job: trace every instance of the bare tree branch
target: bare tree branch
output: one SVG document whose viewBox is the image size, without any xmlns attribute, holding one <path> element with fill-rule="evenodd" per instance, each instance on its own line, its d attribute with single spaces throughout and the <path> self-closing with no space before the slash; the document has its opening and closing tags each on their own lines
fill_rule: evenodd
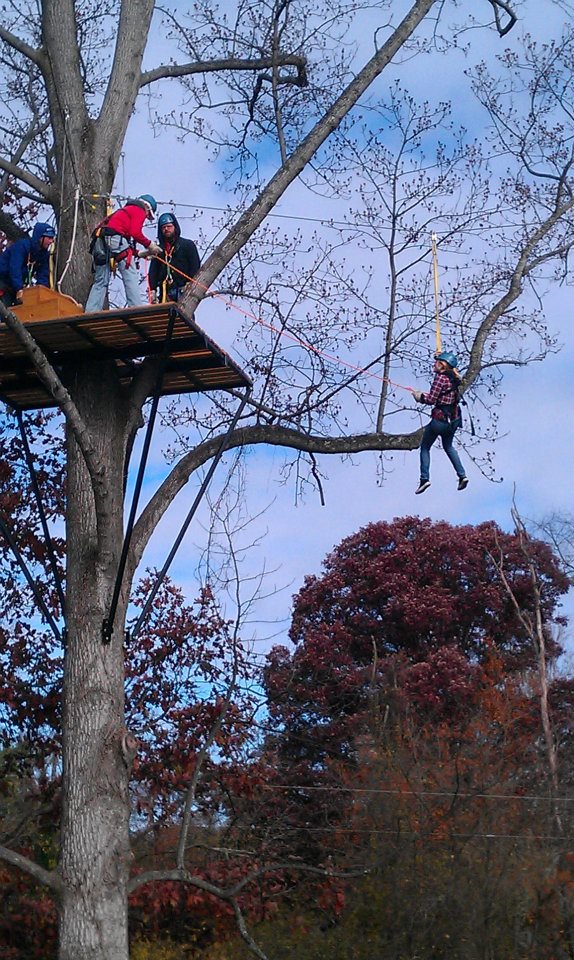
<svg viewBox="0 0 574 960">
<path fill-rule="evenodd" d="M 38 66 L 44 69 L 46 61 L 45 54 L 42 50 L 33 48 L 14 34 L 0 25 L 0 40 L 2 40 L 13 49 L 21 54 Z"/>
<path fill-rule="evenodd" d="M 209 257 L 197 277 L 198 284 L 184 293 L 181 305 L 189 311 L 193 312 L 208 288 L 256 230 L 290 185 L 302 171 L 319 148 L 338 126 L 365 91 L 390 62 L 438 0 L 416 0 L 409 12 L 389 38 L 365 66 L 353 79 L 341 95 L 296 149 L 289 159 L 269 182 L 264 190 L 230 230 L 225 239 Z"/>
<path fill-rule="evenodd" d="M 263 57 L 255 59 L 230 57 L 219 60 L 203 61 L 184 64 L 173 64 L 163 65 L 142 73 L 140 80 L 140 88 L 162 79 L 171 78 L 218 72 L 233 71 L 255 72 L 280 66 L 292 66 L 296 68 L 297 72 L 296 78 L 290 77 L 288 81 L 304 88 L 307 84 L 306 63 L 303 57 L 292 54 L 279 54 L 275 56 Z"/>
<path fill-rule="evenodd" d="M 57 199 L 57 191 L 49 184 L 41 180 L 33 174 L 16 164 L 0 156 L 0 168 L 4 170 L 16 179 L 26 184 L 34 190 L 51 205 L 55 204 Z"/>
<path fill-rule="evenodd" d="M 498 553 L 497 557 L 489 554 L 520 622 L 530 640 L 537 655 L 540 690 L 539 699 L 541 720 L 548 766 L 548 775 L 550 786 L 554 820 L 559 834 L 563 835 L 563 824 L 557 801 L 559 786 L 557 750 L 549 712 L 549 689 L 547 669 L 546 639 L 543 618 L 539 578 L 532 557 L 532 553 L 528 543 L 528 534 L 514 502 L 511 513 L 515 526 L 515 532 L 519 539 L 522 553 L 529 573 L 534 604 L 534 616 L 524 610 L 519 604 L 514 590 L 506 574 L 502 549 L 498 542 L 498 537 L 495 530 Z"/>
<path fill-rule="evenodd" d="M 61 879 L 56 872 L 46 870 L 42 867 L 27 858 L 16 852 L 0 845 L 0 860 L 6 862 L 32 877 L 36 881 L 52 890 L 54 893 L 59 894 L 63 888 Z"/>
<path fill-rule="evenodd" d="M 422 428 L 409 434 L 397 435 L 378 433 L 326 437 L 316 436 L 275 424 L 263 424 L 236 429 L 224 448 L 229 449 L 257 444 L 266 444 L 285 447 L 309 453 L 329 455 L 391 450 L 404 451 L 417 449 L 422 435 Z M 221 441 L 221 437 L 215 437 L 198 446 L 179 461 L 161 485 L 144 510 L 134 529 L 132 541 L 132 556 L 130 564 L 135 569 L 155 526 L 176 495 L 188 481 L 193 472 L 213 457 Z"/>
<path fill-rule="evenodd" d="M 507 291 L 488 312 L 485 318 L 481 323 L 475 336 L 470 354 L 470 362 L 463 380 L 463 385 L 466 390 L 477 378 L 481 370 L 482 358 L 487 339 L 495 324 L 508 310 L 521 294 L 523 281 L 538 265 L 551 257 L 551 253 L 538 257 L 532 256 L 539 243 L 548 236 L 553 228 L 574 209 L 574 199 L 570 199 L 567 203 L 557 205 L 551 214 L 528 239 L 524 245 L 517 263 L 511 275 Z"/>
</svg>

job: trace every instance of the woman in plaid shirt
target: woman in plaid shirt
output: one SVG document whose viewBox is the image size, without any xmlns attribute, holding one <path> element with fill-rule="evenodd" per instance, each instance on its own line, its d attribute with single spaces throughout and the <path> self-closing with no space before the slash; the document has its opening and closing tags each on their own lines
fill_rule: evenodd
<svg viewBox="0 0 574 960">
<path fill-rule="evenodd" d="M 431 419 L 424 431 L 420 449 L 420 482 L 415 494 L 422 494 L 430 485 L 430 450 L 437 437 L 441 437 L 443 448 L 458 475 L 458 490 L 464 490 L 469 483 L 459 456 L 453 445 L 454 434 L 461 423 L 461 415 L 458 399 L 460 378 L 456 370 L 458 357 L 452 352 L 438 353 L 435 362 L 435 376 L 429 393 L 412 392 L 416 401 L 432 406 Z"/>
</svg>

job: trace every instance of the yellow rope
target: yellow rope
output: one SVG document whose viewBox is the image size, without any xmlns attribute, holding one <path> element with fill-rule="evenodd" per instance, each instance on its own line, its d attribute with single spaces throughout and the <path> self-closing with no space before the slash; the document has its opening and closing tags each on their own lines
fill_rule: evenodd
<svg viewBox="0 0 574 960">
<path fill-rule="evenodd" d="M 439 293 L 438 270 L 437 241 L 438 239 L 436 234 L 432 233 L 431 237 L 433 264 L 434 289 L 435 309 L 436 339 L 436 353 L 440 353 L 442 349 L 441 340 L 439 305 Z"/>
<path fill-rule="evenodd" d="M 52 291 L 56 289 L 55 282 L 55 244 L 51 243 L 48 249 L 49 277 L 49 287 Z"/>
</svg>

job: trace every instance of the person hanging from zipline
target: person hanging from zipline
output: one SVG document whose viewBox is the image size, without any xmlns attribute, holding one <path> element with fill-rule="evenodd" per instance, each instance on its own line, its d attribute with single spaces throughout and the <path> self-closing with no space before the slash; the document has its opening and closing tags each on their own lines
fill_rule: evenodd
<svg viewBox="0 0 574 960">
<path fill-rule="evenodd" d="M 453 445 L 454 435 L 462 421 L 459 400 L 460 375 L 457 370 L 457 357 L 453 352 L 445 351 L 437 354 L 434 365 L 435 375 L 430 391 L 426 393 L 412 390 L 415 401 L 432 406 L 431 419 L 424 430 L 420 448 L 420 481 L 415 493 L 420 495 L 430 487 L 430 450 L 437 437 L 441 437 L 443 448 L 458 475 L 458 490 L 464 490 L 469 482 L 459 456 Z"/>
</svg>

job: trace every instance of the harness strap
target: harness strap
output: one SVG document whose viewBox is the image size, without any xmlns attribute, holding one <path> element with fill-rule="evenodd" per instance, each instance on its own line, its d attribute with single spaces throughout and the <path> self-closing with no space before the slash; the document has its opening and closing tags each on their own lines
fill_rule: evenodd
<svg viewBox="0 0 574 960">
<path fill-rule="evenodd" d="M 31 253 L 29 253 L 27 260 L 27 281 L 26 285 L 31 287 L 35 265 L 35 260 L 32 259 Z"/>
</svg>

